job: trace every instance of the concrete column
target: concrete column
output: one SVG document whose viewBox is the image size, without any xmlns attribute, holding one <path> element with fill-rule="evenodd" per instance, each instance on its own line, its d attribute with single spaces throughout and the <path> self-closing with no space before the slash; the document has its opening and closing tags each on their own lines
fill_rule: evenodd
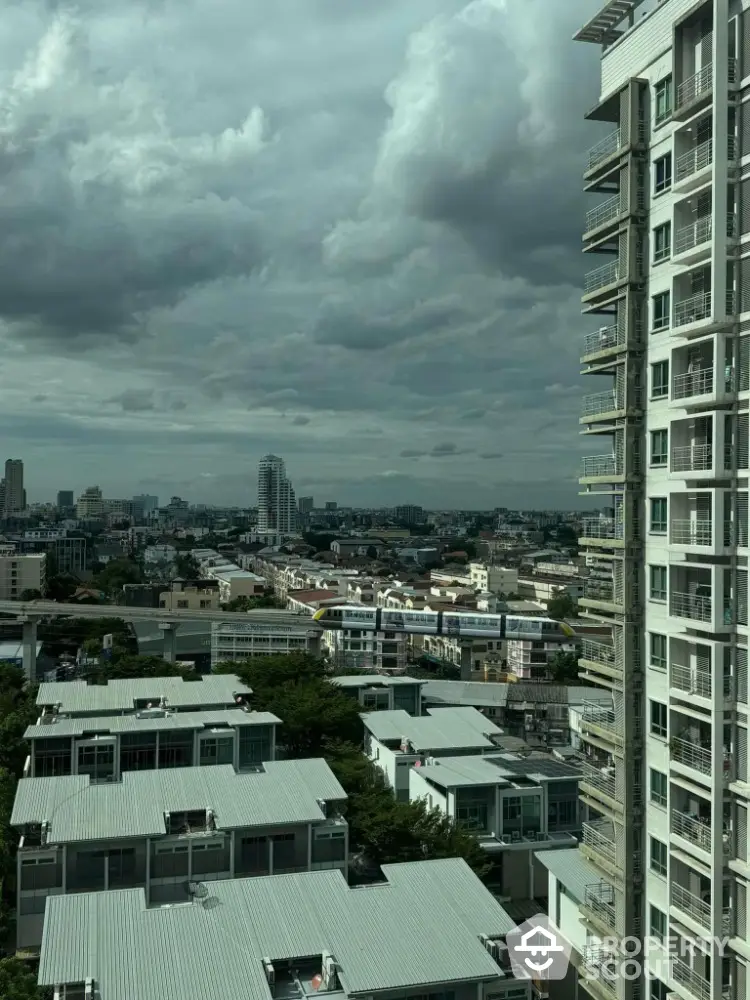
<svg viewBox="0 0 750 1000">
<path fill-rule="evenodd" d="M 473 647 L 472 643 L 462 643 L 460 649 L 460 674 L 461 680 L 467 681 L 471 680 L 472 661 L 473 659 L 472 655 Z"/>
<path fill-rule="evenodd" d="M 177 624 L 173 622 L 163 622 L 158 625 L 163 633 L 164 650 L 163 655 L 164 660 L 170 663 L 174 663 L 176 659 L 176 638 Z"/>
<path fill-rule="evenodd" d="M 307 650 L 312 656 L 319 657 L 321 654 L 321 645 L 322 631 L 318 632 L 308 631 L 307 636 Z"/>
<path fill-rule="evenodd" d="M 23 657 L 22 662 L 24 675 L 28 684 L 36 681 L 37 624 L 38 618 L 31 616 L 24 616 L 17 619 L 22 625 L 22 641 Z"/>
</svg>

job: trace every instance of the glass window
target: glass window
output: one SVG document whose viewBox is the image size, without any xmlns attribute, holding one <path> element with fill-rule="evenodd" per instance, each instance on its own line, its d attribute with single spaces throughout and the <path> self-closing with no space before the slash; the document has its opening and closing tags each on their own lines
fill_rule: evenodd
<svg viewBox="0 0 750 1000">
<path fill-rule="evenodd" d="M 650 908 L 649 927 L 649 932 L 650 936 L 659 940 L 663 941 L 666 935 L 667 921 L 666 914 L 651 904 Z"/>
<path fill-rule="evenodd" d="M 650 733 L 661 738 L 666 738 L 667 734 L 667 707 L 665 704 L 652 700 L 650 702 Z"/>
<path fill-rule="evenodd" d="M 672 154 L 668 153 L 654 162 L 654 187 L 655 193 L 659 193 L 672 187 Z"/>
<path fill-rule="evenodd" d="M 650 838 L 650 866 L 651 870 L 662 876 L 666 877 L 667 871 L 667 845 L 654 838 Z"/>
<path fill-rule="evenodd" d="M 655 769 L 650 769 L 650 798 L 652 802 L 662 807 L 666 807 L 667 801 L 667 775 Z"/>
<path fill-rule="evenodd" d="M 656 332 L 670 327 L 670 292 L 666 291 L 652 296 L 652 331 Z"/>
<path fill-rule="evenodd" d="M 667 530 L 667 498 L 651 498 L 650 503 L 650 532 L 657 534 L 666 534 Z"/>
<path fill-rule="evenodd" d="M 668 429 L 659 429 L 651 432 L 650 465 L 657 467 L 667 466 L 668 462 Z"/>
<path fill-rule="evenodd" d="M 665 360 L 651 364 L 651 394 L 652 398 L 662 398 L 668 396 L 669 386 L 669 362 Z"/>
<path fill-rule="evenodd" d="M 667 636 L 655 633 L 650 633 L 650 665 L 655 668 L 665 670 L 667 665 Z"/>
<path fill-rule="evenodd" d="M 651 979 L 649 989 L 649 1000 L 666 1000 L 669 991 L 664 983 L 658 979 Z"/>
<path fill-rule="evenodd" d="M 650 577 L 649 596 L 650 600 L 657 601 L 666 602 L 667 598 L 667 570 L 666 566 L 650 566 Z"/>
<path fill-rule="evenodd" d="M 653 229 L 653 259 L 654 263 L 658 263 L 669 258 L 671 254 L 671 222 L 667 222 Z"/>
<path fill-rule="evenodd" d="M 655 84 L 655 124 L 658 125 L 664 122 L 672 114 L 672 77 L 671 74 Z"/>
</svg>

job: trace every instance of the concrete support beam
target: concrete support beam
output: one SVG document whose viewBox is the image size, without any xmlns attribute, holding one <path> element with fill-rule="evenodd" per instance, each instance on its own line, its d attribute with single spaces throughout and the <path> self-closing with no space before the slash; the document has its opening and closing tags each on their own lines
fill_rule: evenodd
<svg viewBox="0 0 750 1000">
<path fill-rule="evenodd" d="M 173 664 L 176 660 L 176 638 L 177 624 L 173 622 L 160 622 L 159 627 L 163 633 L 163 660 Z"/>
<path fill-rule="evenodd" d="M 37 626 L 38 618 L 33 616 L 24 616 L 17 619 L 22 625 L 22 662 L 23 670 L 27 683 L 34 683 L 36 679 Z"/>
</svg>

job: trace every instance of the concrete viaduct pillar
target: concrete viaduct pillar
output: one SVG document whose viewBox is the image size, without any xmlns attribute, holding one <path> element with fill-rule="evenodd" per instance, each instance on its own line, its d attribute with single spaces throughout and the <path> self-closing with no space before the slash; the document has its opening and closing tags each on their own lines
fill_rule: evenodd
<svg viewBox="0 0 750 1000">
<path fill-rule="evenodd" d="M 176 633 L 178 625 L 174 622 L 163 622 L 158 625 L 163 633 L 163 658 L 166 662 L 173 663 L 176 661 Z"/>
<path fill-rule="evenodd" d="M 22 668 L 27 683 L 34 683 L 36 678 L 37 629 L 38 617 L 26 615 L 17 619 L 22 626 Z"/>
</svg>

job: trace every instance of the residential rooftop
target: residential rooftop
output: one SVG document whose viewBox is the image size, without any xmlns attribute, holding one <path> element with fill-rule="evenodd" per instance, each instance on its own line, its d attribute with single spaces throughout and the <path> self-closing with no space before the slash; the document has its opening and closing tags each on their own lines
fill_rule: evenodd
<svg viewBox="0 0 750 1000">
<path fill-rule="evenodd" d="M 143 889 L 55 896 L 48 899 L 38 978 L 40 985 L 81 984 L 91 978 L 99 1000 L 162 1000 L 166 997 L 224 997 L 262 1000 L 315 993 L 309 979 L 322 972 L 323 953 L 333 956 L 339 984 L 329 997 L 426 988 L 449 983 L 498 979 L 504 975 L 479 937 L 501 938 L 516 927 L 514 922 L 462 859 L 444 859 L 382 866 L 387 883 L 349 888 L 341 871 L 325 871 L 211 882 L 204 898 L 166 907 L 147 909 Z M 304 993 L 290 992 L 289 968 L 299 968 Z M 264 958 L 274 965 L 276 986 L 269 986 Z"/>
<path fill-rule="evenodd" d="M 511 786 L 515 784 L 528 785 L 530 781 L 539 784 L 553 780 L 574 780 L 580 777 L 580 770 L 572 765 L 558 760 L 546 753 L 532 753 L 523 757 L 510 753 L 459 757 L 442 757 L 429 759 L 419 769 L 419 775 L 439 787 L 446 788 L 495 785 Z"/>
<path fill-rule="evenodd" d="M 281 724 L 281 720 L 270 712 L 247 711 L 239 708 L 172 713 L 168 711 L 156 714 L 138 712 L 130 715 L 112 716 L 92 716 L 69 718 L 59 715 L 45 715 L 37 724 L 29 726 L 24 733 L 24 739 L 33 740 L 41 738 L 87 736 L 142 732 L 193 730 L 216 726 L 225 727 Z"/>
<path fill-rule="evenodd" d="M 36 702 L 39 707 L 59 705 L 58 712 L 65 714 L 101 714 L 134 712 L 150 702 L 157 706 L 163 697 L 172 709 L 203 708 L 215 706 L 228 707 L 236 702 L 237 697 L 249 697 L 253 691 L 235 675 L 223 674 L 208 674 L 198 680 L 187 681 L 180 677 L 139 678 L 110 680 L 104 684 L 90 684 L 85 681 L 48 682 L 40 684 Z"/>
<path fill-rule="evenodd" d="M 502 730 L 474 708 L 431 708 L 425 715 L 415 717 L 402 710 L 388 710 L 362 713 L 363 724 L 375 739 L 382 742 L 407 740 L 417 752 L 435 749 L 486 748 L 497 746 L 492 737 L 501 736 Z"/>
<path fill-rule="evenodd" d="M 430 680 L 423 685 L 422 694 L 425 701 L 449 705 L 462 704 L 474 706 L 518 708 L 525 703 L 542 704 L 575 705 L 588 701 L 611 704 L 612 697 L 609 691 L 593 686 L 513 682 L 509 683 L 493 682 Z"/>
<path fill-rule="evenodd" d="M 327 818 L 320 801 L 344 801 L 347 795 L 323 758 L 266 762 L 258 771 L 239 773 L 230 765 L 186 767 L 124 772 L 120 782 L 91 784 L 88 775 L 68 775 L 24 779 L 19 783 L 10 823 L 17 828 L 47 823 L 46 844 L 66 843 L 134 837 L 163 836 L 167 833 L 166 814 L 210 810 L 217 830 L 317 822 Z"/>
<path fill-rule="evenodd" d="M 407 676 L 389 676 L 378 674 L 359 674 L 355 675 L 336 676 L 331 678 L 332 683 L 345 688 L 355 688 L 376 686 L 385 687 L 393 687 L 407 685 L 420 685 L 426 683 L 422 680 Z"/>
<path fill-rule="evenodd" d="M 566 889 L 579 902 L 584 900 L 586 887 L 601 883 L 601 877 L 596 868 L 589 862 L 578 848 L 560 850 L 556 849 L 539 851 L 535 852 L 535 856 L 540 862 Z"/>
</svg>

